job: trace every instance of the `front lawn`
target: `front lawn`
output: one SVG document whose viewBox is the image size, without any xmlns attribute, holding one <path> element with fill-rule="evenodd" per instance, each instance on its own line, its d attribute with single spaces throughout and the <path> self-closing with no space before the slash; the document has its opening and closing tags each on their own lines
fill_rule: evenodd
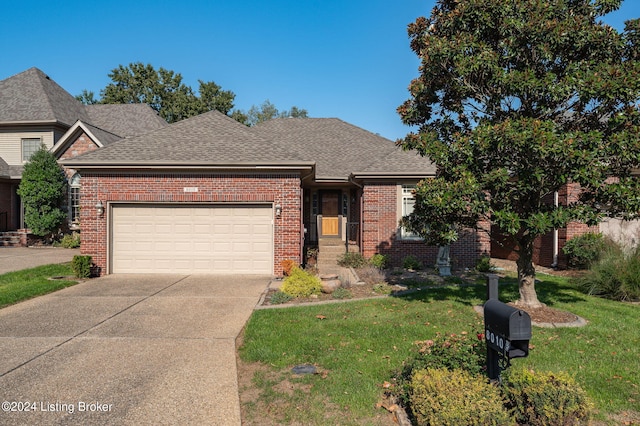
<svg viewBox="0 0 640 426">
<path fill-rule="evenodd" d="M 247 325 L 240 351 L 241 396 L 244 424 L 354 424 L 393 424 L 389 414 L 375 405 L 382 400 L 387 381 L 409 355 L 415 342 L 435 337 L 437 333 L 448 334 L 474 333 L 482 331 L 484 323 L 472 307 L 484 303 L 485 286 L 479 285 L 468 287 L 451 287 L 432 289 L 405 296 L 343 303 L 255 311 Z M 540 300 L 551 307 L 572 312 L 586 319 L 589 325 L 579 328 L 534 328 L 529 358 L 512 361 L 542 371 L 565 371 L 575 375 L 576 380 L 590 395 L 599 411 L 599 419 L 607 419 L 609 415 L 635 410 L 640 406 L 640 354 L 639 335 L 640 325 L 639 306 L 590 297 L 578 292 L 562 277 L 539 275 L 540 282 L 537 286 Z M 501 279 L 501 301 L 509 301 L 517 298 L 517 285 L 514 279 Z M 291 368 L 301 364 L 314 364 L 318 369 L 318 375 L 291 375 Z"/>
<path fill-rule="evenodd" d="M 57 279 L 51 280 L 50 277 L 66 277 L 73 276 L 74 274 L 70 264 L 51 264 L 24 270 L 7 273 L 0 275 L 0 308 L 28 299 L 55 291 L 76 284 L 77 281 L 66 279 Z"/>
</svg>

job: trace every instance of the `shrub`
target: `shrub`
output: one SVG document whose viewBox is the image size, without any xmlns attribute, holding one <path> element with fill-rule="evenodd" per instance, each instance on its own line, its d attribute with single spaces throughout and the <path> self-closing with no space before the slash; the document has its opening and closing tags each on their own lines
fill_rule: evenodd
<svg viewBox="0 0 640 426">
<path fill-rule="evenodd" d="M 587 424 L 592 414 L 592 405 L 583 389 L 570 377 L 565 373 L 536 373 L 521 367 L 517 368 L 512 368 L 502 373 L 503 383 L 502 388 L 507 401 L 507 408 L 512 409 L 518 423 L 534 426 L 539 425 L 566 425 Z"/>
<path fill-rule="evenodd" d="M 290 275 L 293 268 L 298 266 L 294 260 L 290 259 L 284 259 L 280 264 L 283 270 L 283 274 L 286 276 Z"/>
<path fill-rule="evenodd" d="M 67 234 L 63 236 L 58 245 L 61 247 L 66 248 L 76 248 L 80 247 L 80 234 L 75 232 L 71 234 Z"/>
<path fill-rule="evenodd" d="M 377 268 L 372 265 L 366 265 L 358 269 L 357 273 L 360 280 L 370 285 L 373 285 L 381 283 L 385 283 L 386 279 L 385 275 L 381 270 Z"/>
<path fill-rule="evenodd" d="M 413 255 L 409 255 L 403 258 L 403 268 L 405 269 L 418 270 L 422 268 L 422 262 L 421 262 Z"/>
<path fill-rule="evenodd" d="M 388 263 L 388 256 L 380 254 L 374 254 L 369 260 L 369 264 L 379 269 L 385 269 Z"/>
<path fill-rule="evenodd" d="M 478 272 L 482 273 L 486 273 L 495 272 L 496 268 L 494 264 L 491 262 L 491 258 L 488 256 L 483 256 L 477 260 L 475 268 Z"/>
<path fill-rule="evenodd" d="M 373 289 L 374 293 L 382 295 L 386 295 L 391 294 L 392 290 L 392 287 L 385 283 L 378 283 L 373 285 Z"/>
<path fill-rule="evenodd" d="M 281 291 L 276 291 L 278 292 L 273 293 L 270 298 L 270 304 L 274 305 L 278 304 L 282 304 L 287 302 L 291 300 L 293 298 L 292 296 Z"/>
<path fill-rule="evenodd" d="M 593 264 L 589 272 L 582 277 L 574 281 L 579 289 L 587 294 L 604 297 L 615 300 L 640 300 L 640 246 L 631 252 L 625 253 L 619 246 L 613 245 L 608 245 L 598 261 Z"/>
<path fill-rule="evenodd" d="M 348 289 L 341 287 L 337 289 L 332 293 L 332 297 L 335 299 L 349 299 L 353 297 L 352 293 Z"/>
<path fill-rule="evenodd" d="M 291 271 L 290 275 L 284 279 L 281 289 L 281 291 L 293 297 L 308 297 L 312 295 L 319 295 L 321 292 L 321 280 L 316 276 L 309 273 L 308 272 L 297 267 L 294 267 Z"/>
<path fill-rule="evenodd" d="M 85 255 L 75 255 L 72 260 L 71 265 L 73 271 L 76 277 L 81 278 L 89 278 L 91 275 L 92 257 Z"/>
<path fill-rule="evenodd" d="M 591 233 L 587 233 L 575 237 L 569 240 L 563 248 L 563 252 L 567 257 L 569 267 L 581 269 L 589 268 L 594 262 L 598 260 L 606 245 L 605 240 L 601 234 Z"/>
<path fill-rule="evenodd" d="M 347 252 L 342 255 L 338 260 L 338 265 L 345 267 L 359 268 L 367 264 L 365 257 L 361 253 L 355 252 Z"/>
<path fill-rule="evenodd" d="M 413 376 L 410 383 L 409 398 L 411 411 L 418 425 L 510 425 L 514 424 L 503 404 L 499 388 L 488 383 L 486 379 L 479 377 L 474 377 L 471 373 L 461 370 L 449 370 L 445 368 L 435 369 L 430 368 L 416 371 Z"/>
</svg>

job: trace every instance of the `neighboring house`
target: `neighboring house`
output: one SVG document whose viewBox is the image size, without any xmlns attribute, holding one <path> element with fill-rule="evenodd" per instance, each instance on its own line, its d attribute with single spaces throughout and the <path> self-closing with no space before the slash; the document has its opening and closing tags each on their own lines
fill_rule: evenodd
<svg viewBox="0 0 640 426">
<path fill-rule="evenodd" d="M 16 192 L 21 179 L 23 167 L 33 153 L 43 145 L 49 149 L 61 160 L 106 146 L 119 139 L 149 132 L 167 125 L 149 106 L 141 104 L 113 105 L 83 105 L 40 70 L 35 67 L 0 81 L 0 231 L 15 230 L 24 227 L 21 204 Z M 78 199 L 80 180 L 73 170 L 66 170 L 70 186 L 69 221 L 72 228 L 77 224 L 79 209 Z"/>
<path fill-rule="evenodd" d="M 304 262 L 304 249 L 331 240 L 360 251 L 368 257 L 376 253 L 387 254 L 396 266 L 407 254 L 414 254 L 427 264 L 434 264 L 437 250 L 399 228 L 399 219 L 411 211 L 413 204 L 412 188 L 421 179 L 433 176 L 435 170 L 430 162 L 412 152 L 404 152 L 388 140 L 337 119 L 277 119 L 249 128 L 215 110 L 146 134 L 121 140 L 99 149 L 61 162 L 66 166 L 79 171 L 82 176 L 80 220 L 82 236 L 82 252 L 92 257 L 101 274 L 170 272 L 179 273 L 225 273 L 282 275 L 280 263 L 287 259 Z M 488 240 L 471 232 L 451 247 L 451 254 L 458 266 L 472 266 L 479 254 L 489 252 Z"/>
</svg>

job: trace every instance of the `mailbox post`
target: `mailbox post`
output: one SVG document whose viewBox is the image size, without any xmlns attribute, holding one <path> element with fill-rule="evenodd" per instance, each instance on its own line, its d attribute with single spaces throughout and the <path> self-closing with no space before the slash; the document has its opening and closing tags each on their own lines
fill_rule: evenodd
<svg viewBox="0 0 640 426">
<path fill-rule="evenodd" d="M 497 297 L 497 279 L 495 284 L 491 276 L 488 281 L 488 285 L 495 285 L 495 293 L 490 294 L 491 298 L 484 305 L 485 336 L 487 347 L 487 374 L 491 380 L 498 380 L 500 376 L 501 366 L 509 367 L 511 358 L 528 357 L 529 343 L 531 336 L 531 320 L 529 314 L 499 301 Z"/>
</svg>

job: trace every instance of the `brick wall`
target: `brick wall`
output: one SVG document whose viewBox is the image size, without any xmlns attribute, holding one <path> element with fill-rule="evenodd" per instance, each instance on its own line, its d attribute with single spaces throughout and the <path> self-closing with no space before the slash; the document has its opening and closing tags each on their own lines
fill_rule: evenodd
<svg viewBox="0 0 640 426">
<path fill-rule="evenodd" d="M 426 265 L 435 265 L 438 247 L 434 246 L 428 246 L 422 241 L 400 239 L 398 235 L 398 195 L 397 184 L 392 182 L 380 183 L 367 182 L 363 188 L 362 237 L 362 249 L 364 257 L 369 257 L 377 253 L 388 255 L 391 266 L 401 266 L 403 257 L 411 254 L 415 256 Z M 461 234 L 459 240 L 451 245 L 450 256 L 454 268 L 473 267 L 479 255 L 490 253 L 489 234 L 470 230 Z"/>
<path fill-rule="evenodd" d="M 69 159 L 98 149 L 98 147 L 93 141 L 90 137 L 83 132 L 61 155 L 59 158 L 61 160 Z"/>
<path fill-rule="evenodd" d="M 301 263 L 301 199 L 300 176 L 294 173 L 289 174 L 263 173 L 232 174 L 218 173 L 214 174 L 182 173 L 100 173 L 84 170 L 82 176 L 80 221 L 82 236 L 81 250 L 83 254 L 92 256 L 100 275 L 107 274 L 108 208 L 102 217 L 98 217 L 95 206 L 99 199 L 106 207 L 109 202 L 179 203 L 268 203 L 279 204 L 283 207 L 281 216 L 274 219 L 274 271 L 280 271 L 279 263 L 285 259 L 293 259 Z M 197 187 L 199 192 L 184 192 L 184 187 Z"/>
</svg>

